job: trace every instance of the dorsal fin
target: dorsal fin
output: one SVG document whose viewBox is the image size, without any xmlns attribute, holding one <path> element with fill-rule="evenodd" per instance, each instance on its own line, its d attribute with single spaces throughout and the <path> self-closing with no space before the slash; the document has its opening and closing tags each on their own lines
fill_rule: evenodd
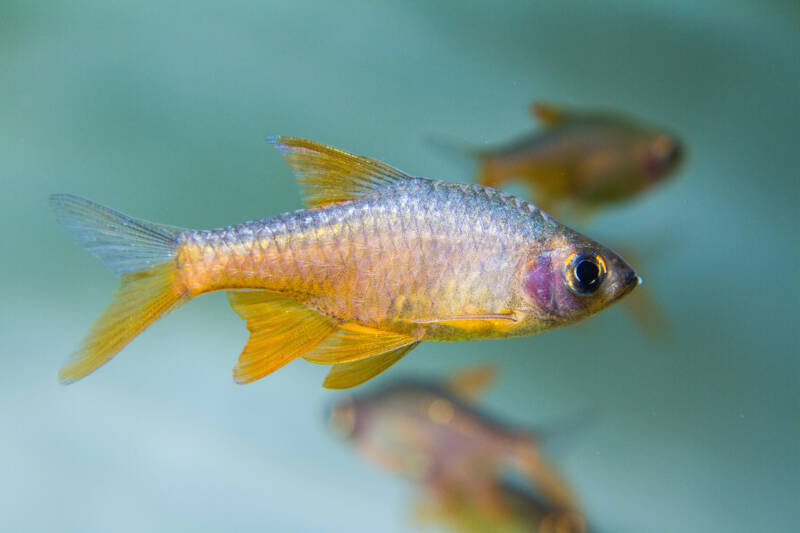
<svg viewBox="0 0 800 533">
<path fill-rule="evenodd" d="M 570 113 L 560 106 L 540 101 L 536 101 L 531 104 L 530 108 L 530 112 L 533 117 L 545 127 L 556 126 L 554 125 L 562 124 L 570 119 Z"/>
<path fill-rule="evenodd" d="M 355 155 L 324 145 L 300 138 L 281 136 L 269 137 L 268 142 L 279 150 L 292 169 L 300 185 L 304 203 L 309 207 L 317 207 L 332 203 L 350 200 L 361 197 L 381 187 L 409 179 L 405 173 L 377 160 Z"/>
<path fill-rule="evenodd" d="M 313 350 L 303 356 L 307 360 L 319 364 L 326 364 L 345 363 L 378 356 L 407 345 L 414 344 L 418 340 L 408 335 L 380 330 L 353 323 L 339 325 L 339 329 L 327 338 Z"/>
<path fill-rule="evenodd" d="M 471 401 L 477 401 L 482 394 L 489 388 L 494 381 L 496 376 L 496 371 L 495 366 L 488 364 L 467 368 L 459 371 L 452 375 L 446 382 L 447 388 L 454 394 L 464 399 Z"/>
</svg>

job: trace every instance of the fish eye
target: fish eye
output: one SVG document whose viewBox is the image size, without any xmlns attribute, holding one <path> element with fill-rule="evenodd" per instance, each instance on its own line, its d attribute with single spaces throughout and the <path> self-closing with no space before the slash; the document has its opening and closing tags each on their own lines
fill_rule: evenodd
<svg viewBox="0 0 800 533">
<path fill-rule="evenodd" d="M 604 280 L 607 272 L 605 262 L 599 254 L 592 252 L 581 252 L 572 255 L 567 259 L 564 274 L 564 280 L 569 290 L 575 294 L 582 295 L 588 295 L 597 291 Z"/>
</svg>

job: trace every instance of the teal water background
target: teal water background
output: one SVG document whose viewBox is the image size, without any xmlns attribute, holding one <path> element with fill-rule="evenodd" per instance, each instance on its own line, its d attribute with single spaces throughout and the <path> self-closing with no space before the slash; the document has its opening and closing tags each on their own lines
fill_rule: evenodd
<svg viewBox="0 0 800 533">
<path fill-rule="evenodd" d="M 57 2 L 5 0 L 0 7 L 0 206 L 4 252 L 0 264 L 0 531 L 242 531 L 397 532 L 413 530 L 412 488 L 367 464 L 325 429 L 322 412 L 339 395 L 319 387 L 327 369 L 299 361 L 248 387 L 233 385 L 229 373 L 246 338 L 246 329 L 219 294 L 198 299 L 156 324 L 95 375 L 66 388 L 58 385 L 55 373 L 117 286 L 114 276 L 65 237 L 46 208 L 48 193 L 73 192 L 139 217 L 186 227 L 215 227 L 295 209 L 301 204 L 289 168 L 263 140 L 273 133 L 302 136 L 386 161 L 413 174 L 463 181 L 473 178 L 469 164 L 445 157 L 427 142 L 432 134 L 484 143 L 509 139 L 532 128 L 526 107 L 534 98 L 576 105 L 618 108 L 669 126 L 687 141 L 691 156 L 679 179 L 637 202 L 602 214 L 580 229 L 592 236 L 639 250 L 639 271 L 673 323 L 674 340 L 653 343 L 616 307 L 582 324 L 531 338 L 456 344 L 424 344 L 369 387 L 408 373 L 439 377 L 474 362 L 493 361 L 502 373 L 486 404 L 501 417 L 532 428 L 591 408 L 598 419 L 568 442 L 554 457 L 577 492 L 597 530 L 608 532 L 788 531 L 796 527 L 800 488 L 800 353 L 797 334 L 800 158 L 796 139 L 800 117 L 800 10 L 796 2 L 393 2 Z"/>
</svg>

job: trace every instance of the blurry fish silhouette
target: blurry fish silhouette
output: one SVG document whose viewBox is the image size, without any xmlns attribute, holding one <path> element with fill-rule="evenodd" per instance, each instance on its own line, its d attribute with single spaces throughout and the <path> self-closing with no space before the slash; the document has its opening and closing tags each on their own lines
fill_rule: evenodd
<svg viewBox="0 0 800 533">
<path fill-rule="evenodd" d="M 138 220 L 75 196 L 59 194 L 49 200 L 58 221 L 78 243 L 121 276 L 121 283 L 109 307 L 92 326 L 72 359 L 59 374 L 65 383 L 80 379 L 104 364 L 151 323 L 199 294 L 226 289 L 232 307 L 246 322 L 251 336 L 233 371 L 238 384 L 257 380 L 299 357 L 317 363 L 334 365 L 323 385 L 334 389 L 354 386 L 385 370 L 423 340 L 448 341 L 529 335 L 578 321 L 602 310 L 632 290 L 640 281 L 631 267 L 614 252 L 551 219 L 532 204 L 490 188 L 412 177 L 383 163 L 298 138 L 276 137 L 269 142 L 283 153 L 301 183 L 307 209 L 209 231 L 189 230 Z"/>
<path fill-rule="evenodd" d="M 645 125 L 616 113 L 574 111 L 538 102 L 531 105 L 531 113 L 545 128 L 504 147 L 482 150 L 470 150 L 479 162 L 478 183 L 493 187 L 500 187 L 515 180 L 523 182 L 531 187 L 534 200 L 539 207 L 549 212 L 565 204 L 584 212 L 632 198 L 661 182 L 675 171 L 682 159 L 683 149 L 681 142 L 674 136 L 658 128 Z"/>
<path fill-rule="evenodd" d="M 417 507 L 417 516 L 424 523 L 440 524 L 457 533 L 583 533 L 587 531 L 585 520 L 578 511 L 555 508 L 543 502 L 530 491 L 505 483 L 500 483 L 495 490 L 497 505 L 493 508 L 488 508 L 473 500 L 470 496 L 456 486 L 447 491 L 436 494 L 425 494 Z"/>
<path fill-rule="evenodd" d="M 330 424 L 370 459 L 382 466 L 417 482 L 430 491 L 435 499 L 445 501 L 449 495 L 457 494 L 490 511 L 501 506 L 496 493 L 496 480 L 509 466 L 524 475 L 552 508 L 570 510 L 577 508 L 573 495 L 554 468 L 541 456 L 535 436 L 502 423 L 476 408 L 473 399 L 490 384 L 493 374 L 490 367 L 481 367 L 460 372 L 444 384 L 414 380 L 401 381 L 361 396 L 348 398 L 331 408 Z"/>
</svg>

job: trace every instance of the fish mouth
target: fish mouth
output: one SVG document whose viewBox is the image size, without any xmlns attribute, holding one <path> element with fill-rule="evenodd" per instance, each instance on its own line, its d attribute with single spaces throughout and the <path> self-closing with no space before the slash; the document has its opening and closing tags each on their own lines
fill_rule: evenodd
<svg viewBox="0 0 800 533">
<path fill-rule="evenodd" d="M 613 304 L 623 297 L 631 292 L 636 287 L 644 283 L 644 280 L 633 271 L 627 273 L 623 281 L 620 283 L 619 288 L 609 304 Z"/>
</svg>

